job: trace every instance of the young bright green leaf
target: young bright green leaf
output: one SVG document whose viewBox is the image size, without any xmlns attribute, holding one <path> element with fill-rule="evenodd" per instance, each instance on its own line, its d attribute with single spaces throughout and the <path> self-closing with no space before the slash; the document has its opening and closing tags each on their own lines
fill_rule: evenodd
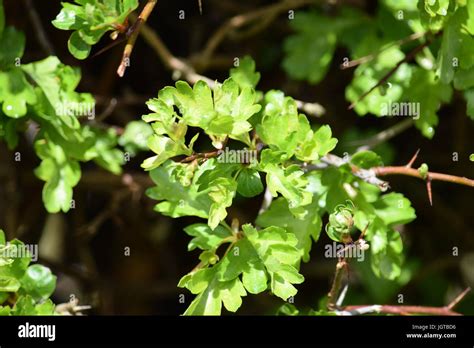
<svg viewBox="0 0 474 348">
<path fill-rule="evenodd" d="M 238 84 L 241 89 L 248 87 L 255 88 L 260 80 L 260 73 L 255 71 L 255 67 L 256 65 L 254 60 L 250 56 L 246 56 L 239 60 L 239 66 L 230 69 L 230 77 Z"/>
<path fill-rule="evenodd" d="M 418 7 L 420 15 L 421 22 L 426 29 L 434 31 L 440 30 L 451 13 L 454 7 L 449 4 L 453 2 L 449 0 L 418 0 Z"/>
<path fill-rule="evenodd" d="M 279 193 L 288 200 L 290 209 L 306 205 L 311 203 L 312 197 L 311 193 L 306 190 L 307 182 L 306 178 L 304 176 L 304 172 L 299 169 L 299 166 L 293 165 L 283 168 L 278 165 L 269 163 L 271 164 L 263 164 L 260 169 L 261 170 L 266 173 L 266 182 L 272 196 L 276 197 Z M 266 155 L 270 150 L 267 149 L 262 152 L 262 161 L 264 161 Z"/>
<path fill-rule="evenodd" d="M 49 269 L 40 265 L 28 266 L 31 260 L 31 256 L 28 249 L 21 241 L 15 240 L 6 243 L 4 232 L 0 229 L 0 304 L 4 304 L 8 298 L 15 299 L 15 304 L 13 308 L 9 306 L 0 306 L 0 315 L 54 315 L 54 305 L 48 298 L 54 290 L 56 282 L 56 277 L 52 275 Z"/>
<path fill-rule="evenodd" d="M 12 118 L 19 118 L 25 116 L 27 112 L 27 105 L 33 105 L 38 101 L 34 89 L 26 79 L 24 74 L 19 68 L 14 68 L 4 72 L 0 71 L 0 104 L 2 104 L 2 110 L 5 115 Z"/>
<path fill-rule="evenodd" d="M 302 218 L 295 217 L 288 207 L 288 202 L 283 198 L 278 198 L 272 202 L 268 210 L 259 215 L 256 221 L 256 224 L 264 228 L 272 226 L 280 227 L 294 234 L 298 240 L 297 249 L 301 251 L 302 255 L 302 259 L 305 263 L 309 261 L 309 254 L 312 244 L 313 239 L 315 243 L 318 241 L 322 226 L 322 222 L 319 210 L 316 202 L 313 202 L 309 205 L 302 207 L 305 211 Z"/>
<path fill-rule="evenodd" d="M 296 247 L 298 242 L 295 236 L 278 227 L 269 227 L 263 230 L 258 231 L 249 224 L 242 226 L 245 234 L 257 253 L 259 258 L 264 265 L 267 272 L 270 276 L 270 288 L 275 295 L 285 300 L 297 293 L 296 288 L 291 284 L 299 284 L 303 282 L 304 278 L 295 267 L 299 263 L 300 253 Z"/>
<path fill-rule="evenodd" d="M 183 187 L 175 176 L 175 171 L 179 164 L 169 161 L 156 168 L 149 173 L 156 186 L 147 190 L 147 194 L 150 198 L 164 202 L 156 204 L 155 210 L 165 215 L 173 217 L 188 216 L 186 215 L 197 216 L 203 218 L 208 218 L 210 208 L 212 201 L 208 195 L 206 190 L 199 190 L 199 187 L 196 183 L 199 178 L 206 170 L 209 162 L 199 167 L 194 176 L 190 187 Z"/>
<path fill-rule="evenodd" d="M 209 185 L 210 187 L 208 193 L 210 198 L 213 202 L 210 207 L 208 225 L 214 230 L 218 226 L 220 222 L 224 220 L 227 215 L 227 211 L 226 208 L 232 205 L 233 198 L 237 189 L 237 183 L 234 179 L 221 177 L 215 180 Z"/>
<path fill-rule="evenodd" d="M 176 106 L 180 113 L 179 117 L 183 122 L 184 127 L 189 126 L 202 128 L 210 137 L 215 148 L 222 148 L 225 139 L 230 138 L 245 142 L 250 145 L 248 134 L 252 127 L 247 120 L 259 111 L 261 107 L 257 102 L 257 93 L 250 87 L 241 88 L 234 80 L 228 79 L 222 84 L 215 85 L 213 92 L 204 81 L 199 81 L 191 88 L 187 82 L 181 81 L 176 82 L 176 88 L 168 87 L 160 91 L 158 100 L 150 101 L 148 105 L 155 113 L 144 117 L 145 122 L 154 122 L 153 128 L 157 134 L 166 134 L 171 138 L 172 127 L 174 120 L 177 116 L 172 106 Z"/>
<path fill-rule="evenodd" d="M 265 105 L 263 112 L 263 117 L 260 125 L 257 126 L 257 133 L 264 143 L 279 150 L 287 152 L 290 158 L 297 146 L 297 132 L 299 128 L 299 123 L 298 110 L 295 101 L 290 97 L 285 97 L 284 93 L 280 91 L 270 91 L 265 94 L 264 99 Z"/>
<path fill-rule="evenodd" d="M 235 312 L 241 305 L 242 301 L 241 297 L 246 296 L 246 292 L 240 280 L 238 278 L 225 282 L 219 282 L 215 280 L 209 281 L 208 287 L 195 298 L 183 315 L 220 315 L 221 313 L 222 303 L 228 311 Z M 211 271 L 214 269 L 208 269 L 207 271 Z"/>
<path fill-rule="evenodd" d="M 187 234 L 194 237 L 188 244 L 188 250 L 190 251 L 198 248 L 202 250 L 214 250 L 221 244 L 223 240 L 231 235 L 231 233 L 228 229 L 221 226 L 218 226 L 213 230 L 206 224 L 197 223 L 186 227 L 184 230 Z"/>
</svg>

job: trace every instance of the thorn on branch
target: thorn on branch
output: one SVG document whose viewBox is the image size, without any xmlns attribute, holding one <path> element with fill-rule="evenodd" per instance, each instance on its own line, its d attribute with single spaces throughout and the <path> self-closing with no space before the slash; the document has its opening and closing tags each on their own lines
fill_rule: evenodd
<svg viewBox="0 0 474 348">
<path fill-rule="evenodd" d="M 471 290 L 471 289 L 472 288 L 468 287 L 452 301 L 451 302 L 447 307 L 448 308 L 451 310 L 458 305 Z"/>
<path fill-rule="evenodd" d="M 407 168 L 411 168 L 417 158 L 418 155 L 420 151 L 420 149 L 418 149 L 411 159 L 407 164 L 406 166 Z"/>
<path fill-rule="evenodd" d="M 432 195 L 431 181 L 432 181 L 430 176 L 428 173 L 426 180 L 427 191 L 429 200 L 431 206 L 433 206 Z"/>
</svg>

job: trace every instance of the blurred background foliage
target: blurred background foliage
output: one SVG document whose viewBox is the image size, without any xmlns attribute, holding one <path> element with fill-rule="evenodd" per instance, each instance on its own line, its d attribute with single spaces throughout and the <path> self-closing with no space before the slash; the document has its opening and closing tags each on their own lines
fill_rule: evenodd
<svg viewBox="0 0 474 348">
<path fill-rule="evenodd" d="M 198 252 L 187 252 L 188 237 L 182 229 L 197 220 L 192 218 L 171 219 L 153 212 L 154 202 L 145 196 L 143 190 L 151 182 L 139 167 L 148 154 L 140 153 L 124 166 L 124 176 L 116 176 L 91 164 L 82 165 L 83 177 L 74 192 L 75 208 L 66 214 L 47 214 L 41 199 L 42 182 L 32 174 L 39 162 L 33 151 L 31 139 L 21 137 L 18 149 L 11 151 L 0 142 L 0 224 L 10 239 L 19 238 L 26 243 L 40 243 L 40 262 L 50 267 L 57 276 L 57 288 L 52 298 L 55 303 L 67 302 L 73 294 L 83 304 L 92 304 L 91 314 L 182 314 L 194 296 L 176 286 L 178 280 L 195 266 Z M 351 263 L 349 275 L 350 287 L 345 303 L 356 304 L 373 303 L 396 304 L 401 293 L 405 304 L 441 306 L 467 286 L 474 286 L 474 265 L 473 191 L 467 188 L 439 181 L 432 185 L 434 206 L 430 207 L 423 182 L 407 177 L 389 177 L 392 188 L 410 198 L 418 219 L 400 230 L 407 255 L 402 275 L 396 282 L 375 278 L 367 263 Z M 327 112 L 315 121 L 330 125 L 334 135 L 341 140 L 335 153 L 353 152 L 358 146 L 353 141 L 364 139 L 401 121 L 393 118 L 358 117 L 353 110 L 349 111 L 344 89 L 352 81 L 353 69 L 341 70 L 339 66 L 348 55 L 347 49 L 338 45 L 326 48 L 334 51 L 334 58 L 327 63 L 327 74 L 311 77 L 317 84 L 293 80 L 281 69 L 286 52 L 292 44 L 284 41 L 293 31 L 286 15 L 282 15 L 265 30 L 244 38 L 229 36 L 199 73 L 220 80 L 226 77 L 235 57 L 253 56 L 262 75 L 259 88 L 263 90 L 280 89 L 297 99 L 322 104 Z M 117 46 L 96 57 L 78 62 L 67 50 L 68 33 L 56 29 L 50 24 L 61 8 L 60 1 L 33 1 L 56 55 L 64 64 L 80 66 L 83 75 L 78 91 L 92 93 L 97 101 L 96 113 L 106 115 L 105 123 L 121 128 L 147 113 L 145 102 L 156 95 L 158 90 L 173 83 L 171 75 L 144 40 L 139 38 L 134 51 L 131 65 L 122 79 L 115 74 L 122 56 L 123 45 Z M 432 140 L 425 138 L 413 127 L 374 149 L 382 156 L 385 164 L 405 164 L 419 147 L 421 161 L 428 163 L 431 170 L 469 177 L 474 176 L 473 165 L 465 160 L 453 161 L 456 152 L 461 160 L 474 152 L 472 136 L 474 125 L 466 116 L 466 104 L 461 93 L 455 92 L 451 103 L 439 110 L 440 121 Z M 175 56 L 192 58 L 216 29 L 228 18 L 275 2 L 263 0 L 224 1 L 204 0 L 202 16 L 196 0 L 160 1 L 149 22 Z M 324 258 L 324 245 L 332 241 L 323 233 L 320 240 L 311 251 L 311 261 L 303 264 L 301 271 L 306 280 L 300 285 L 294 304 L 301 309 L 317 308 L 323 305 L 332 280 L 336 260 Z M 27 10 L 28 1 L 5 0 L 7 23 L 26 33 L 25 63 L 47 57 L 39 43 Z M 357 10 L 346 17 L 362 16 L 376 19 L 393 39 L 403 39 L 408 33 L 391 26 L 378 2 L 367 0 L 321 1 L 318 10 L 328 15 L 336 14 L 342 6 L 351 5 Z M 263 294 L 248 297 L 238 314 L 274 314 L 283 303 L 278 298 Z M 229 213 L 243 223 L 255 221 L 262 197 L 251 200 L 236 200 Z M 458 306 L 461 313 L 474 314 L 474 296 L 469 296 Z M 357 42 L 364 39 L 364 30 L 356 30 L 345 40 Z M 110 40 L 106 35 L 95 50 L 105 47 Z M 185 19 L 178 19 L 179 10 L 185 10 Z M 21 153 L 21 161 L 15 161 L 14 151 Z M 459 256 L 453 256 L 453 246 L 459 249 Z M 185 298 L 185 304 L 179 301 L 181 293 Z M 308 55 L 326 53 L 307 51 Z M 319 30 L 327 30 L 319 23 Z"/>
</svg>

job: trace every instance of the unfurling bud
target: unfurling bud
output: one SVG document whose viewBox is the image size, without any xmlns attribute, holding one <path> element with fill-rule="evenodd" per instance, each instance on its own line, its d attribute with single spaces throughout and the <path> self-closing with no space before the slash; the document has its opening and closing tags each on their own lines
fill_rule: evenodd
<svg viewBox="0 0 474 348">
<path fill-rule="evenodd" d="M 346 204 L 341 204 L 335 207 L 334 211 L 330 214 L 328 223 L 326 226 L 326 231 L 328 235 L 331 239 L 339 242 L 348 243 L 352 241 L 350 236 L 350 232 L 354 224 L 353 215 L 354 206 L 351 201 L 347 201 Z"/>
</svg>

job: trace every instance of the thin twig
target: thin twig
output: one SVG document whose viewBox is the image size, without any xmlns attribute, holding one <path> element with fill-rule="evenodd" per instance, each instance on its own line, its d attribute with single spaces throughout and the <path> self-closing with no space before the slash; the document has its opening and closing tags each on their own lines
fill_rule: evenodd
<svg viewBox="0 0 474 348">
<path fill-rule="evenodd" d="M 131 28 L 130 27 L 131 32 L 124 50 L 122 60 L 120 65 L 116 73 L 122 78 L 127 67 L 129 66 L 131 54 L 133 50 L 134 46 L 142 25 L 145 23 L 152 12 L 158 0 L 148 0 L 145 6 L 140 14 L 138 18 Z"/>
<path fill-rule="evenodd" d="M 439 307 L 417 306 L 393 305 L 356 305 L 354 306 L 347 306 L 343 307 L 341 311 L 337 311 L 336 314 L 341 315 L 361 315 L 365 314 L 378 313 L 400 315 L 412 315 L 423 314 L 427 315 L 450 316 L 458 316 L 463 315 L 454 311 L 453 311 L 447 307 Z"/>
<path fill-rule="evenodd" d="M 217 157 L 222 153 L 222 150 L 217 150 L 215 151 L 203 153 L 196 153 L 181 160 L 180 163 L 187 163 L 192 162 L 198 159 L 207 159 Z"/>
<path fill-rule="evenodd" d="M 460 313 L 453 311 L 454 307 L 461 302 L 470 291 L 472 289 L 468 287 L 452 301 L 447 306 L 439 307 L 420 306 L 404 305 L 355 305 L 342 307 L 340 311 L 336 311 L 336 315 L 359 315 L 375 313 L 379 313 L 401 315 L 415 315 L 420 314 L 446 316 L 460 316 Z"/>
<path fill-rule="evenodd" d="M 193 84 L 200 80 L 206 81 L 211 88 L 215 85 L 214 81 L 204 76 L 197 74 L 191 66 L 184 61 L 174 56 L 163 43 L 161 39 L 150 27 L 143 23 L 141 31 L 141 34 L 145 40 L 153 49 L 161 59 L 167 68 L 173 71 L 178 79 L 182 77 L 189 82 Z"/>
<path fill-rule="evenodd" d="M 375 174 L 376 176 L 397 175 L 403 175 L 415 177 L 421 179 L 425 179 L 417 169 L 411 168 L 404 166 L 388 166 L 386 167 L 375 167 L 371 169 Z M 474 180 L 469 178 L 446 174 L 433 172 L 427 172 L 432 181 L 442 181 L 454 183 L 467 186 L 474 187 Z"/>
</svg>

